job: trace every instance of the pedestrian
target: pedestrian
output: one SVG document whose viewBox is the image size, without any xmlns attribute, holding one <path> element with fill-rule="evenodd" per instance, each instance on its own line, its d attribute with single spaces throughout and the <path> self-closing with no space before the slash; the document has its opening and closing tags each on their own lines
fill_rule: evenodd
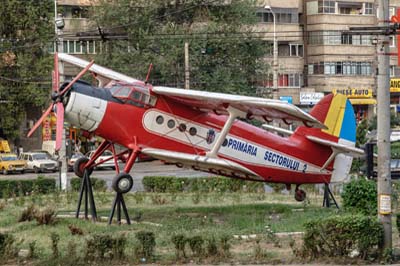
<svg viewBox="0 0 400 266">
<path fill-rule="evenodd" d="M 19 145 L 18 152 L 19 153 L 18 156 L 19 156 L 23 153 L 23 149 L 22 145 Z"/>
</svg>

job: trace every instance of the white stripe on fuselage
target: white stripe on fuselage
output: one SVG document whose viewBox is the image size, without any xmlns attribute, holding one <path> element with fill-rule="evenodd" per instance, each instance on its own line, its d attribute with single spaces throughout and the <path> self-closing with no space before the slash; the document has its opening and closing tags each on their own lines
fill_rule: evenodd
<svg viewBox="0 0 400 266">
<path fill-rule="evenodd" d="M 209 127 L 184 118 L 169 114 L 159 110 L 151 109 L 144 114 L 143 119 L 143 127 L 149 132 L 175 141 L 203 149 L 207 151 L 211 149 L 219 135 L 220 131 L 214 128 Z M 325 170 L 321 172 L 319 167 L 311 164 L 307 162 L 281 152 L 274 150 L 262 145 L 251 142 L 243 138 L 228 134 L 224 143 L 219 151 L 219 154 L 231 158 L 241 161 L 245 163 L 259 166 L 276 168 L 298 172 L 309 173 L 328 173 Z M 213 142 L 207 143 L 207 135 L 211 129 L 215 131 L 215 137 Z M 186 125 L 186 130 L 181 132 L 178 128 L 181 123 Z M 195 128 L 197 132 L 194 136 L 189 133 L 191 128 Z M 156 121 L 158 116 L 163 117 L 163 122 L 159 124 Z"/>
<path fill-rule="evenodd" d="M 103 118 L 106 112 L 107 105 L 107 101 L 102 99 L 90 96 L 72 91 L 70 94 L 67 105 L 65 109 L 65 118 L 70 124 L 85 130 L 91 132 L 97 129 Z"/>
</svg>

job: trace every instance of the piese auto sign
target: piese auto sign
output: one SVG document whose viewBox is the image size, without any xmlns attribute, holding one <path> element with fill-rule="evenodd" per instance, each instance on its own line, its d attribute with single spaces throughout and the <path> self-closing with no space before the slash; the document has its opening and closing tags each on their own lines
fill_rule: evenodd
<svg viewBox="0 0 400 266">
<path fill-rule="evenodd" d="M 300 104 L 304 104 L 313 105 L 319 102 L 324 96 L 324 94 L 319 92 L 300 92 Z"/>
</svg>

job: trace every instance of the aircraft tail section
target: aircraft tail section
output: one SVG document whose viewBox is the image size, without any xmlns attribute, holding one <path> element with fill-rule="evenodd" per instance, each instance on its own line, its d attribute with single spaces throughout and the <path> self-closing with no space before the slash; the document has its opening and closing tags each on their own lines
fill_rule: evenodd
<svg viewBox="0 0 400 266">
<path fill-rule="evenodd" d="M 361 155 L 363 151 L 359 149 L 355 148 L 356 136 L 356 122 L 353 108 L 347 97 L 341 94 L 335 95 L 331 94 L 324 97 L 310 112 L 310 114 L 326 125 L 328 129 L 323 129 L 300 127 L 295 131 L 294 135 L 306 137 L 308 140 L 321 145 L 331 147 L 332 153 L 322 168 L 325 168 L 333 162 L 333 170 L 331 178 L 331 182 L 343 182 L 347 177 L 351 167 L 353 157 Z"/>
</svg>

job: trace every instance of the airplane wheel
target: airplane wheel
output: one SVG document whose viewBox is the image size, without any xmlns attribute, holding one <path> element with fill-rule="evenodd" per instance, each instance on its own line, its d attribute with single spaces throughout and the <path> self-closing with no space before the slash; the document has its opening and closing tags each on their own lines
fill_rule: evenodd
<svg viewBox="0 0 400 266">
<path fill-rule="evenodd" d="M 75 163 L 74 162 L 73 170 L 76 176 L 80 177 L 81 179 L 84 175 L 85 167 L 86 163 L 90 160 L 86 157 L 82 157 L 78 159 L 77 159 Z M 93 168 L 90 168 L 89 171 L 89 175 L 93 172 Z"/>
<path fill-rule="evenodd" d="M 133 185 L 133 180 L 132 176 L 126 173 L 120 173 L 114 177 L 112 184 L 112 187 L 116 192 L 121 193 L 126 193 L 130 191 L 132 189 Z"/>
<path fill-rule="evenodd" d="M 295 200 L 301 202 L 305 200 L 306 198 L 306 193 L 305 191 L 301 189 L 297 189 L 295 192 Z"/>
</svg>

